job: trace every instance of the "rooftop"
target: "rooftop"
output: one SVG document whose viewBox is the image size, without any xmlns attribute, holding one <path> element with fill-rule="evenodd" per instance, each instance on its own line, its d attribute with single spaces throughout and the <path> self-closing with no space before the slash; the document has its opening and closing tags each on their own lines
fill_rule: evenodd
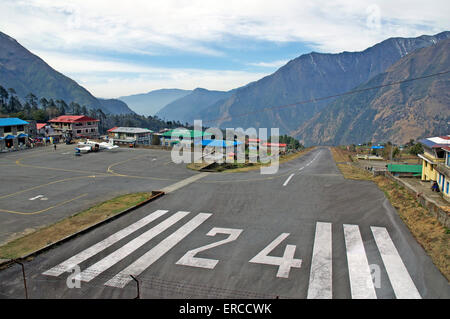
<svg viewBox="0 0 450 319">
<path fill-rule="evenodd" d="M 416 165 L 396 164 L 388 164 L 387 167 L 388 171 L 391 172 L 411 173 L 420 174 L 422 173 L 422 165 Z"/>
<path fill-rule="evenodd" d="M 218 140 L 208 140 L 204 139 L 200 142 L 195 143 L 196 145 L 198 144 L 202 144 L 202 146 L 221 147 L 229 147 L 239 145 L 243 143 L 236 141 Z"/>
<path fill-rule="evenodd" d="M 58 122 L 67 123 L 86 122 L 98 122 L 99 120 L 83 115 L 64 115 L 50 120 L 49 122 Z"/>
<path fill-rule="evenodd" d="M 25 125 L 29 124 L 29 123 L 25 121 L 18 118 L 0 118 L 0 127 L 5 126 Z"/>
<path fill-rule="evenodd" d="M 450 135 L 445 135 L 447 136 L 432 137 L 419 140 L 420 143 L 430 148 L 442 148 L 446 146 L 450 146 Z"/>
<path fill-rule="evenodd" d="M 193 130 L 181 129 L 174 129 L 163 133 L 162 136 L 167 137 L 180 137 L 180 136 L 184 137 L 188 137 L 192 138 L 212 135 L 211 133 L 207 133 L 202 131 Z"/>
<path fill-rule="evenodd" d="M 129 127 L 116 127 L 109 130 L 108 131 L 108 132 L 119 133 L 130 133 L 134 134 L 143 133 L 151 133 L 154 131 L 145 128 Z"/>
</svg>

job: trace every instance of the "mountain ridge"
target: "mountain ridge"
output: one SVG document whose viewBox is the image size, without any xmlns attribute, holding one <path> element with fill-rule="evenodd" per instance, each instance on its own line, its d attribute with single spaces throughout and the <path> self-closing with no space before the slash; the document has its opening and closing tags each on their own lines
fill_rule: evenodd
<svg viewBox="0 0 450 319">
<path fill-rule="evenodd" d="M 16 92 L 18 97 L 22 100 L 30 93 L 34 94 L 39 98 L 43 97 L 49 99 L 59 99 L 63 100 L 68 104 L 71 102 L 76 102 L 91 109 L 100 109 L 105 112 L 109 112 L 96 97 L 93 96 L 90 92 L 75 81 L 54 69 L 41 58 L 22 46 L 18 41 L 4 33 L 0 32 L 0 85 L 6 88 L 13 88 Z M 133 112 L 128 109 L 127 113 Z"/>
<path fill-rule="evenodd" d="M 354 143 L 391 141 L 395 143 L 406 143 L 411 139 L 443 133 L 441 124 L 450 121 L 450 80 L 448 74 L 361 92 L 339 98 L 309 120 L 292 133 L 307 145 L 316 144 L 329 144 L 333 145 Z M 445 39 L 431 46 L 419 49 L 403 57 L 384 72 L 358 87 L 362 89 L 410 79 L 450 70 L 450 39 Z"/>
<path fill-rule="evenodd" d="M 118 97 L 119 100 L 123 101 L 128 104 L 131 109 L 136 112 L 140 114 L 149 115 L 154 115 L 160 110 L 168 104 L 191 93 L 191 90 L 186 90 L 178 89 L 172 88 L 174 89 L 165 89 L 153 90 L 146 93 L 136 94 L 125 96 Z"/>
<path fill-rule="evenodd" d="M 374 76 L 382 72 L 405 55 L 420 48 L 428 46 L 450 37 L 450 32 L 446 31 L 431 36 L 425 35 L 415 38 L 390 38 L 360 52 L 324 53 L 313 52 L 299 56 L 281 67 L 274 73 L 240 88 L 235 89 L 235 93 L 220 105 L 205 109 L 202 117 L 203 121 L 225 118 L 216 122 L 218 127 L 279 127 L 282 133 L 289 133 L 311 118 L 325 107 L 330 102 L 318 102 L 276 110 L 266 110 L 255 116 L 247 117 L 237 116 L 234 120 L 232 115 L 239 115 L 247 112 L 253 114 L 257 113 L 264 108 L 294 103 L 299 101 L 312 99 L 346 92 L 365 82 Z M 224 117 L 230 116 L 231 120 Z"/>
</svg>

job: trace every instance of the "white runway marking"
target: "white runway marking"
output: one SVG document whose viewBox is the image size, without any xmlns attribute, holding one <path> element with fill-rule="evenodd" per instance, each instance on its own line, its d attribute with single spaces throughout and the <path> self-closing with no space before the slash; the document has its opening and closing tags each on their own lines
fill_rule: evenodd
<svg viewBox="0 0 450 319">
<path fill-rule="evenodd" d="M 192 176 L 180 181 L 166 187 L 162 189 L 163 192 L 168 193 L 172 192 L 187 185 L 196 181 L 210 174 L 206 172 L 204 172 Z"/>
<path fill-rule="evenodd" d="M 302 263 L 302 259 L 296 259 L 294 258 L 296 247 L 295 245 L 286 245 L 283 257 L 269 256 L 269 253 L 273 250 L 283 241 L 289 236 L 289 233 L 283 233 L 279 236 L 248 262 L 255 263 L 279 266 L 278 271 L 276 276 L 282 278 L 288 278 L 289 276 L 290 270 L 292 267 L 296 268 L 300 268 Z"/>
<path fill-rule="evenodd" d="M 58 276 L 72 268 L 75 265 L 79 265 L 79 264 L 107 248 L 134 232 L 155 220 L 169 211 L 167 210 L 157 210 L 136 222 L 121 230 L 92 246 L 86 249 L 54 267 L 47 271 L 42 274 L 52 276 Z"/>
<path fill-rule="evenodd" d="M 404 264 L 385 227 L 371 227 L 372 232 L 379 250 L 390 281 L 397 299 L 422 299 L 408 272 Z"/>
<path fill-rule="evenodd" d="M 315 236 L 311 266 L 309 284 L 307 298 L 310 299 L 332 299 L 332 223 L 317 222 Z"/>
<path fill-rule="evenodd" d="M 104 284 L 108 286 L 122 288 L 126 286 L 132 279 L 129 275 L 137 276 L 140 274 L 155 262 L 171 249 L 213 214 L 201 213 L 185 224 L 145 254 Z"/>
<path fill-rule="evenodd" d="M 289 183 L 290 179 L 295 175 L 293 174 L 291 174 L 284 183 L 283 186 L 285 186 Z"/>
<path fill-rule="evenodd" d="M 370 268 L 367 259 L 362 239 L 357 225 L 349 225 L 343 224 L 344 231 L 349 273 L 352 299 L 377 299 L 372 279 Z"/>
<path fill-rule="evenodd" d="M 152 239 L 189 214 L 189 212 L 180 211 L 160 223 L 144 233 L 113 252 L 93 265 L 86 269 L 74 278 L 87 282 L 91 281 L 94 278 L 120 261 Z"/>
<path fill-rule="evenodd" d="M 28 199 L 32 201 L 37 199 L 40 198 L 41 198 L 45 195 L 38 195 L 36 196 Z"/>
</svg>

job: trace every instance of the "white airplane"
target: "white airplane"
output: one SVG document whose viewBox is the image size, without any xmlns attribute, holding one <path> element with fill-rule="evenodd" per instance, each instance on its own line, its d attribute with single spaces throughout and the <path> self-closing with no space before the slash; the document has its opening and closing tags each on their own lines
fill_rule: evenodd
<svg viewBox="0 0 450 319">
<path fill-rule="evenodd" d="M 82 153 L 86 153 L 92 151 L 105 150 L 109 150 L 119 148 L 119 146 L 115 145 L 113 139 L 111 139 L 107 142 L 102 142 L 100 143 L 87 139 L 86 142 L 82 142 L 78 143 L 78 147 L 75 149 L 77 149 Z"/>
</svg>

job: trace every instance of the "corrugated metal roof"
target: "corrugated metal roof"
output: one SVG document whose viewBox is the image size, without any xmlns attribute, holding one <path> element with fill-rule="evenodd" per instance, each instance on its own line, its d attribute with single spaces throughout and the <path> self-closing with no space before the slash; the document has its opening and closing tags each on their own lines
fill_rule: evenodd
<svg viewBox="0 0 450 319">
<path fill-rule="evenodd" d="M 26 125 L 30 123 L 18 118 L 0 118 L 0 126 L 7 126 L 22 125 Z"/>
<path fill-rule="evenodd" d="M 49 122 L 60 122 L 65 123 L 84 122 L 99 122 L 99 120 L 87 116 L 81 115 L 76 115 L 78 116 L 70 115 L 71 116 L 63 115 L 65 116 L 60 116 L 56 118 L 49 120 Z"/>
<path fill-rule="evenodd" d="M 130 133 L 134 134 L 143 133 L 151 133 L 154 131 L 145 128 L 129 127 L 119 127 L 109 130 L 109 132 L 118 133 Z"/>
<path fill-rule="evenodd" d="M 202 140 L 202 141 L 198 143 L 194 143 L 197 145 L 198 144 L 202 144 L 202 146 L 221 147 L 229 147 L 242 144 L 241 142 L 235 141 L 217 140 Z"/>
<path fill-rule="evenodd" d="M 204 136 L 211 135 L 213 135 L 211 133 L 207 133 L 202 131 L 191 130 L 183 129 L 174 129 L 163 133 L 162 136 L 167 137 L 181 137 L 179 136 L 186 137 L 191 137 L 191 138 Z"/>
<path fill-rule="evenodd" d="M 393 172 L 412 173 L 422 173 L 422 165 L 415 165 L 397 164 L 388 164 L 387 167 L 389 172 Z"/>
<path fill-rule="evenodd" d="M 433 148 L 441 148 L 446 146 L 450 146 L 450 142 L 449 135 L 445 136 L 437 137 L 432 137 L 419 140 L 420 143 L 428 147 Z"/>
</svg>

